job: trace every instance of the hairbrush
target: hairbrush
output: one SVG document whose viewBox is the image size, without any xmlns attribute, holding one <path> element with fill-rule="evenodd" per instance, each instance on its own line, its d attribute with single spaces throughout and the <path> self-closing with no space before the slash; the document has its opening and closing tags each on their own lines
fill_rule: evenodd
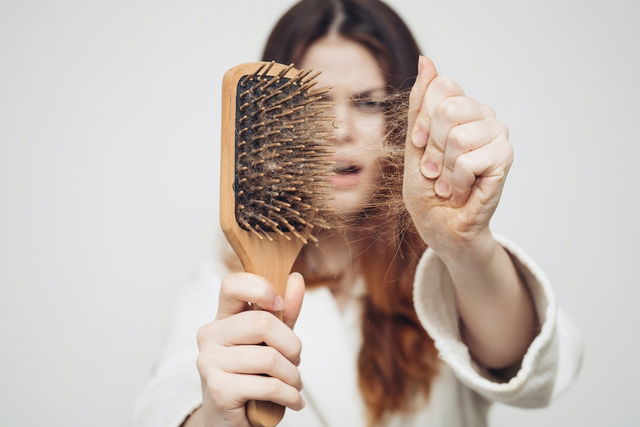
<svg viewBox="0 0 640 427">
<path fill-rule="evenodd" d="M 221 228 L 245 270 L 265 277 L 283 298 L 287 278 L 302 246 L 310 241 L 319 243 L 313 233 L 320 229 L 328 228 L 326 202 L 330 195 L 331 155 L 332 117 L 326 114 L 331 105 L 324 96 L 331 88 L 315 89 L 318 73 L 272 62 L 254 62 L 235 66 L 224 74 L 222 93 L 222 119 L 220 213 Z M 247 417 L 254 426 L 274 426 L 283 418 L 285 407 L 272 402 L 252 401 L 247 404 Z M 282 320 L 282 312 L 274 313 Z M 259 309 L 254 303 L 251 308 Z"/>
</svg>

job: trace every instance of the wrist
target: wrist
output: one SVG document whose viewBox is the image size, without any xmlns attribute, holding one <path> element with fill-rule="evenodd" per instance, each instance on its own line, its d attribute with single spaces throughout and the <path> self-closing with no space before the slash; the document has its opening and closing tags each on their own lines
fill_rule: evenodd
<svg viewBox="0 0 640 427">
<path fill-rule="evenodd" d="M 500 247 L 488 228 L 486 230 L 478 234 L 472 239 L 461 239 L 453 244 L 437 248 L 432 248 L 442 260 L 451 274 L 456 275 L 468 271 L 477 271 L 478 268 L 488 265 L 495 256 Z"/>
</svg>

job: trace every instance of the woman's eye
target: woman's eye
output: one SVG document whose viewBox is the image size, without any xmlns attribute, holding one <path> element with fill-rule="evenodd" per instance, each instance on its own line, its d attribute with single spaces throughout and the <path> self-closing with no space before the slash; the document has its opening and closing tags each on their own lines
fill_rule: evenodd
<svg viewBox="0 0 640 427">
<path fill-rule="evenodd" d="M 379 112 L 383 110 L 384 106 L 384 102 L 383 100 L 368 98 L 361 98 L 357 99 L 353 99 L 352 102 L 355 107 L 363 111 L 374 112 Z"/>
</svg>

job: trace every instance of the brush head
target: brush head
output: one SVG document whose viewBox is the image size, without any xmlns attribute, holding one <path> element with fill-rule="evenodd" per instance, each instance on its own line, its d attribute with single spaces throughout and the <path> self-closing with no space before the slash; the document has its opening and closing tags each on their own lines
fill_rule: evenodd
<svg viewBox="0 0 640 427">
<path fill-rule="evenodd" d="M 257 64 L 252 72 L 241 76 L 237 81 L 235 89 L 235 174 L 233 182 L 233 190 L 235 197 L 235 220 L 240 227 L 261 239 L 299 239 L 305 243 L 309 240 L 318 242 L 312 233 L 318 229 L 329 228 L 325 218 L 328 212 L 326 205 L 330 192 L 329 177 L 332 173 L 330 160 L 333 132 L 333 117 L 325 113 L 332 105 L 325 99 L 329 88 L 315 89 L 317 73 L 271 62 Z"/>
</svg>

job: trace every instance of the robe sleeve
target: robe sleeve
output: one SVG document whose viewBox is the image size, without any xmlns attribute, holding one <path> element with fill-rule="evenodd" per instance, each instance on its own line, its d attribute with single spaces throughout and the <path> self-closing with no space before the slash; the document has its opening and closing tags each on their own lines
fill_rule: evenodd
<svg viewBox="0 0 640 427">
<path fill-rule="evenodd" d="M 450 366 L 459 381 L 489 401 L 499 402 L 518 407 L 529 408 L 544 407 L 568 388 L 580 369 L 582 354 L 582 343 L 576 327 L 564 311 L 558 308 L 555 294 L 543 272 L 522 250 L 506 239 L 496 236 L 496 240 L 507 250 L 530 292 L 539 319 L 538 332 L 519 364 L 511 369 L 508 376 L 501 377 L 477 364 L 470 355 L 468 348 L 461 339 L 459 331 L 459 319 L 454 298 L 452 280 L 442 260 L 430 248 L 424 253 L 417 267 L 414 283 L 414 304 L 419 319 L 425 329 L 433 339 L 441 359 Z"/>
<path fill-rule="evenodd" d="M 136 399 L 132 426 L 137 427 L 178 427 L 202 402 L 202 395 L 200 379 L 196 364 L 198 353 L 196 334 L 199 328 L 205 324 L 214 320 L 217 309 L 219 286 L 221 276 L 212 265 L 204 264 L 198 278 L 186 288 L 177 303 L 166 337 L 166 344 L 152 375 Z"/>
</svg>

